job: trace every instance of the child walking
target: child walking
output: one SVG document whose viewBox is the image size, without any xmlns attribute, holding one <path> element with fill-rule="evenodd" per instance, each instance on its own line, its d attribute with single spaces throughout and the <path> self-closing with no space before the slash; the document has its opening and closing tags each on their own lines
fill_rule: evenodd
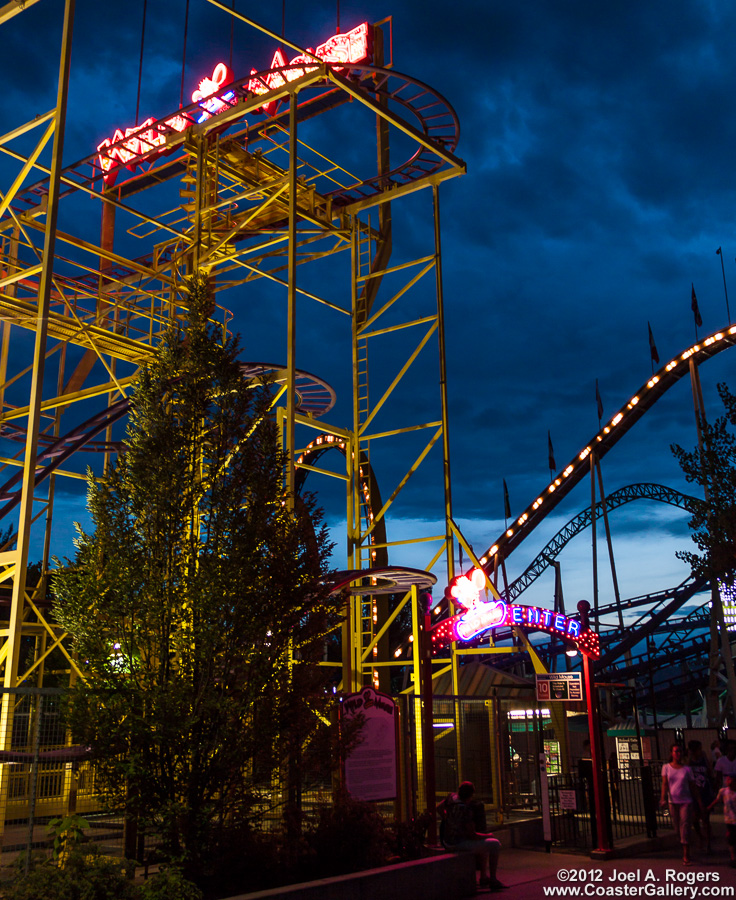
<svg viewBox="0 0 736 900">
<path fill-rule="evenodd" d="M 721 801 L 724 806 L 724 816 L 727 832 L 727 838 L 732 868 L 736 868 L 736 776 L 726 774 L 724 777 L 724 786 L 719 790 L 715 799 L 708 807 L 709 811 Z"/>
</svg>

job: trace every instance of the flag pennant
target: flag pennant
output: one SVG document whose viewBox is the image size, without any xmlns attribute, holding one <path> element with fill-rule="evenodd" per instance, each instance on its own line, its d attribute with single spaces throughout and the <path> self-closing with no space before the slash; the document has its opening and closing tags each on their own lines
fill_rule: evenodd
<svg viewBox="0 0 736 900">
<path fill-rule="evenodd" d="M 648 321 L 648 334 L 650 350 L 651 358 L 654 363 L 659 365 L 659 357 L 653 335 L 650 323 Z"/>
<path fill-rule="evenodd" d="M 548 429 L 548 464 L 551 471 L 556 471 L 556 465 L 550 431 Z"/>
<path fill-rule="evenodd" d="M 505 479 L 503 479 L 504 503 L 504 515 L 506 519 L 509 519 L 511 516 L 509 496 L 507 485 Z"/>
<path fill-rule="evenodd" d="M 696 327 L 701 327 L 703 323 L 699 308 L 697 299 L 693 284 L 691 282 L 691 308 L 693 312 L 694 316 L 695 322 Z"/>
<path fill-rule="evenodd" d="M 603 416 L 603 404 L 599 390 L 598 381 L 596 378 L 596 394 L 597 410 L 599 421 Z"/>
</svg>

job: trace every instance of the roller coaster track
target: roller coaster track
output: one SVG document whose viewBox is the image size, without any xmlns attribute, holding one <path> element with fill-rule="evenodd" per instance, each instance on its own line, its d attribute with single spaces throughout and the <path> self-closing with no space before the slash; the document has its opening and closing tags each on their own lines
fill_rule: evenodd
<svg viewBox="0 0 736 900">
<path fill-rule="evenodd" d="M 706 578 L 700 577 L 694 577 L 688 579 L 677 588 L 670 592 L 666 602 L 663 600 L 652 609 L 643 617 L 639 619 L 635 626 L 626 627 L 623 631 L 613 632 L 607 643 L 615 645 L 603 652 L 598 664 L 600 669 L 604 669 L 629 651 L 648 636 L 656 631 L 658 627 L 664 623 L 693 596 L 704 588 L 708 582 Z"/>
<path fill-rule="evenodd" d="M 667 615 L 655 623 L 653 630 L 658 633 L 663 630 L 670 631 L 675 627 L 674 623 L 664 624 L 668 615 L 680 608 L 688 599 L 707 588 L 707 582 L 703 579 L 696 579 L 691 576 L 676 587 L 609 604 L 598 608 L 599 619 L 608 614 L 623 612 L 639 607 L 646 607 L 646 613 L 634 622 L 626 625 L 623 630 L 618 627 L 600 632 L 601 649 L 605 654 L 605 648 L 631 636 L 635 628 L 644 628 L 649 622 L 653 613 L 666 607 Z M 498 631 L 493 635 L 496 641 L 513 638 L 513 631 Z M 637 632 L 636 641 L 646 638 L 647 632 L 643 630 Z M 685 623 L 689 619 L 681 619 L 678 623 Z M 624 647 L 619 653 L 626 652 Z M 700 624 L 693 622 L 693 626 Z"/>
<path fill-rule="evenodd" d="M 568 542 L 579 533 L 590 525 L 592 520 L 590 508 L 586 508 L 566 524 L 543 549 L 520 576 L 513 581 L 503 593 L 504 598 L 511 602 L 530 586 L 556 558 Z M 635 500 L 646 499 L 667 503 L 691 511 L 694 499 L 670 488 L 661 485 L 649 483 L 641 483 L 624 487 L 608 495 L 604 501 L 598 501 L 595 507 L 595 520 L 600 519 L 605 511 L 610 511 Z"/>
<path fill-rule="evenodd" d="M 710 684 L 710 673 L 707 663 L 710 642 L 708 632 L 704 630 L 689 636 L 675 645 L 657 648 L 651 657 L 645 652 L 634 655 L 629 662 L 616 664 L 615 670 L 597 674 L 605 680 L 609 677 L 618 682 L 636 679 L 640 706 L 657 704 L 660 708 L 672 702 L 681 709 L 684 696 L 706 691 Z M 732 654 L 736 652 L 736 635 L 729 633 L 729 640 Z M 724 680 L 718 690 L 725 691 L 729 688 Z"/>
<path fill-rule="evenodd" d="M 622 682 L 637 678 L 640 703 L 653 701 L 647 699 L 653 687 L 659 703 L 689 691 L 706 689 L 709 680 L 707 664 L 710 638 L 708 632 L 711 616 L 701 607 L 691 610 L 687 616 L 673 621 L 669 617 L 706 586 L 705 581 L 689 578 L 676 588 L 632 599 L 621 604 L 624 609 L 644 605 L 655 608 L 622 629 L 604 630 L 600 635 L 603 657 L 595 669 L 598 680 Z M 553 667 L 560 654 L 560 643 L 553 640 L 535 645 L 535 651 L 546 666 Z M 495 657 L 493 663 L 496 668 L 510 669 L 519 664 L 518 654 L 507 657 Z M 612 604 L 607 607 L 599 607 L 599 613 L 618 611 L 618 605 Z M 496 635 L 497 640 L 513 637 L 510 633 Z M 654 639 L 653 651 L 650 656 L 649 636 Z M 672 669 L 678 665 L 683 669 L 679 674 Z M 736 635 L 731 635 L 731 644 L 736 643 Z"/>
<path fill-rule="evenodd" d="M 78 425 L 66 434 L 55 439 L 44 439 L 45 445 L 37 457 L 37 469 L 34 480 L 34 488 L 40 484 L 78 450 L 85 449 L 106 450 L 117 449 L 117 444 L 102 443 L 96 446 L 91 443 L 95 437 L 126 415 L 130 408 L 130 398 L 122 398 Z M 335 393 L 331 386 L 317 377 L 303 371 L 296 371 L 297 409 L 314 417 L 322 416 L 334 406 Z M 280 365 L 257 362 L 249 362 L 240 364 L 241 374 L 245 380 L 256 383 L 268 378 L 275 384 L 285 384 L 287 377 L 286 367 Z M 0 520 L 20 503 L 21 490 L 16 487 L 23 477 L 23 473 L 20 469 L 0 487 L 0 501 L 5 503 L 0 510 Z M 26 431 L 18 426 L 5 427 L 0 437 L 25 441 Z"/>
<path fill-rule="evenodd" d="M 310 469 L 301 468 L 305 465 L 312 466 L 329 450 L 338 449 L 344 457 L 347 453 L 345 441 L 337 436 L 329 434 L 321 434 L 307 445 L 297 459 L 296 490 L 301 492 Z M 362 514 L 367 523 L 374 522 L 375 515 L 374 510 L 383 508 L 379 485 L 367 455 L 362 450 L 359 471 Z M 383 568 L 388 566 L 388 554 L 385 517 L 381 517 L 376 523 L 369 536 L 370 543 L 378 546 L 371 550 L 371 565 Z"/>
<path fill-rule="evenodd" d="M 618 612 L 619 608 L 624 612 L 634 608 L 643 607 L 652 608 L 670 599 L 674 593 L 688 585 L 692 580 L 692 576 L 683 582 L 680 586 L 650 593 L 626 600 L 624 600 L 619 603 L 613 602 L 609 604 L 599 606 L 599 617 Z"/>
<path fill-rule="evenodd" d="M 583 478 L 590 470 L 590 455 L 594 452 L 597 459 L 601 459 L 655 403 L 663 394 L 689 372 L 689 362 L 699 364 L 736 344 L 736 324 L 712 334 L 687 349 L 664 366 L 645 383 L 638 391 L 558 474 L 527 509 L 501 534 L 479 560 L 488 574 L 492 575 L 495 557 L 506 559 L 514 549 L 520 545 L 542 521 Z"/>
<path fill-rule="evenodd" d="M 359 205 L 381 194 L 387 187 L 404 188 L 435 173 L 445 164 L 464 170 L 466 164 L 452 155 L 459 141 L 459 122 L 456 112 L 445 98 L 423 82 L 390 69 L 373 66 L 343 64 L 339 73 L 327 63 L 320 63 L 301 76 L 301 91 L 317 90 L 320 95 L 298 105 L 298 121 L 304 121 L 335 106 L 355 100 L 374 110 L 417 142 L 417 148 L 410 157 L 381 175 L 339 186 L 329 192 L 330 199 L 339 207 Z M 61 198 L 80 190 L 93 194 L 105 192 L 105 175 L 109 179 L 124 169 L 150 165 L 148 178 L 131 180 L 128 190 L 115 191 L 122 198 L 127 193 L 185 174 L 187 157 L 157 163 L 164 151 L 168 154 L 183 146 L 190 130 L 195 127 L 203 133 L 215 133 L 260 111 L 265 103 L 275 103 L 290 95 L 289 85 L 257 95 L 248 87 L 258 80 L 266 87 L 294 71 L 293 65 L 254 73 L 226 85 L 207 100 L 219 99 L 224 110 L 200 123 L 203 105 L 193 103 L 132 132 L 105 147 L 107 173 L 103 171 L 98 151 L 63 169 Z M 48 177 L 16 194 L 11 206 L 16 214 L 33 216 L 44 211 L 48 189 Z M 245 149 L 260 138 L 266 121 L 282 126 L 288 122 L 288 111 L 269 118 L 260 117 L 236 136 Z M 125 155 L 125 166 L 119 162 L 119 155 Z"/>
</svg>

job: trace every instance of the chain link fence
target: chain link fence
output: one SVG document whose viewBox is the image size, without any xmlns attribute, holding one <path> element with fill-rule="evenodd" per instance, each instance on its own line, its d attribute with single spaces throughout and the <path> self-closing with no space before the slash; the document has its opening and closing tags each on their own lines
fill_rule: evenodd
<svg viewBox="0 0 736 900">
<path fill-rule="evenodd" d="M 73 745 L 64 723 L 65 691 L 55 688 L 22 688 L 0 689 L 0 863 L 3 867 L 13 864 L 19 855 L 51 849 L 54 837 L 48 823 L 77 814 L 88 822 L 87 839 L 95 842 L 104 855 L 122 856 L 123 818 L 107 811 L 95 783 L 95 773 L 86 748 Z"/>
<path fill-rule="evenodd" d="M 553 844 L 591 849 L 596 843 L 591 761 L 579 759 L 571 771 L 564 772 L 557 740 L 538 709 L 520 710 L 518 700 L 437 696 L 433 700 L 433 754 L 437 802 L 456 788 L 461 780 L 470 780 L 476 785 L 476 795 L 487 807 L 489 825 L 504 818 L 540 815 L 539 753 L 547 752 Z M 64 723 L 65 691 L 53 688 L 0 689 L 0 867 L 12 864 L 19 854 L 51 849 L 53 838 L 48 822 L 77 814 L 86 821 L 85 835 L 104 855 L 133 858 L 145 865 L 155 851 L 159 839 L 153 830 L 132 832 L 121 811 L 109 810 L 95 778 L 95 768 L 86 748 L 73 745 Z M 608 770 L 605 803 L 610 838 L 614 841 L 641 834 L 653 836 L 670 825 L 666 811 L 658 808 L 660 762 Z M 420 731 L 419 700 L 409 694 L 397 698 L 399 709 L 399 794 L 396 801 L 379 804 L 384 817 L 409 822 L 425 810 L 425 768 Z M 331 803 L 335 775 L 326 763 L 300 794 L 300 808 L 306 822 L 316 818 L 321 807 Z M 285 800 L 283 787 L 274 781 L 271 790 L 265 790 L 258 827 L 268 832 L 281 828 Z"/>
</svg>

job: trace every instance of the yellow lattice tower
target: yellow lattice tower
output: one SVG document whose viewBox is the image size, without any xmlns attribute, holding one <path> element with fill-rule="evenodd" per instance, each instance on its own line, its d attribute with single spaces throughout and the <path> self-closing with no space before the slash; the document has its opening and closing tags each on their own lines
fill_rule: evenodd
<svg viewBox="0 0 736 900">
<path fill-rule="evenodd" d="M 450 494 L 439 207 L 440 184 L 465 172 L 464 163 L 454 155 L 459 126 L 453 109 L 435 90 L 383 63 L 382 39 L 391 22 L 361 26 L 329 40 L 312 55 L 217 2 L 212 5 L 292 49 L 301 62 L 222 83 L 210 98 L 111 136 L 86 160 L 65 169 L 61 162 L 73 3 L 69 0 L 61 51 L 58 106 L 46 116 L 16 128 L 0 140 L 0 149 L 17 159 L 21 170 L 0 202 L 0 308 L 4 316 L 0 363 L 0 422 L 7 436 L 27 436 L 24 454 L 4 463 L 21 473 L 19 494 L 11 498 L 19 510 L 17 549 L 0 552 L 4 581 L 13 585 L 2 654 L 5 688 L 43 684 L 44 659 L 61 652 L 70 678 L 80 676 L 59 632 L 44 610 L 45 583 L 31 596 L 25 585 L 31 524 L 45 528 L 45 560 L 49 553 L 55 478 L 84 478 L 67 459 L 101 435 L 101 451 L 113 452 L 114 425 L 125 416 L 127 392 L 139 366 L 150 357 L 162 332 L 182 314 L 183 281 L 194 270 L 206 271 L 221 298 L 268 282 L 286 297 L 284 363 L 271 367 L 286 399 L 279 413 L 290 461 L 289 484 L 295 488 L 297 470 L 316 471 L 343 481 L 346 487 L 348 566 L 357 570 L 383 565 L 407 543 L 428 543 L 426 571 L 445 557 L 451 578 L 453 532 Z M 352 420 L 331 426 L 317 419 L 331 409 L 335 393 L 297 367 L 297 302 L 326 312 L 338 321 L 352 360 Z M 390 617 L 385 597 L 359 594 L 352 604 L 343 642 L 344 689 L 389 682 L 388 626 L 412 596 L 409 590 Z M 444 533 L 390 542 L 385 527 L 421 467 L 435 460 Z M 426 197 L 427 247 L 418 255 L 395 258 L 393 231 L 397 210 L 419 194 Z M 377 136 L 371 170 L 356 172 L 339 158 L 341 146 L 322 125 L 340 107 L 358 119 L 351 143 Z M 100 239 L 57 229 L 60 186 L 65 198 L 82 192 L 100 203 Z M 438 386 L 433 416 L 406 415 L 406 404 L 391 408 L 403 389 L 411 390 L 419 359 Z M 330 435 L 345 455 L 342 472 L 310 463 L 310 433 Z M 338 300 L 315 289 L 308 271 L 328 264 Z M 20 328 L 34 335 L 33 365 L 20 358 L 10 335 Z M 13 142 L 36 128 L 45 130 L 36 151 L 26 156 L 13 150 Z M 376 466 L 388 458 L 394 468 L 378 499 Z M 4 747 L 9 747 L 12 707 L 6 698 L 3 705 Z M 232 314 L 218 305 L 212 315 L 226 331 L 232 324 Z M 43 377 L 46 359 L 58 366 L 54 392 Z M 40 160 L 52 135 L 56 141 L 50 167 Z M 34 169 L 43 179 L 30 189 L 25 185 Z M 141 242 L 143 254 L 128 252 L 133 238 Z M 23 641 L 35 644 L 21 661 Z M 27 402 L 16 400 L 27 381 Z M 42 494 L 42 514 L 33 510 Z"/>
</svg>

